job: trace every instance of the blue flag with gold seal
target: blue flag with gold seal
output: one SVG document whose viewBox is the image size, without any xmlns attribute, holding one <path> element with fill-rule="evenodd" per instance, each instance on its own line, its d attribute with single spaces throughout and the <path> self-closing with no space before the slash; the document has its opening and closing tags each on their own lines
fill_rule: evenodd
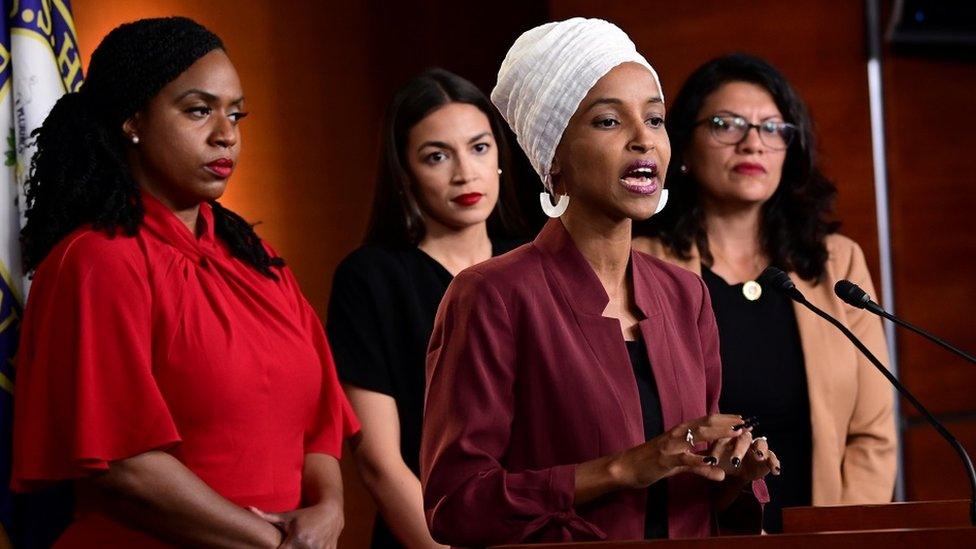
<svg viewBox="0 0 976 549">
<path fill-rule="evenodd" d="M 22 298 L 13 295 L 14 289 L 20 287 L 20 283 L 0 276 L 0 307 L 3 311 L 0 315 L 7 318 L 11 310 L 16 314 L 13 321 L 0 334 L 0 528 L 5 529 L 0 534 L 0 545 L 10 545 L 6 532 L 12 531 L 13 508 L 13 498 L 9 488 L 11 461 L 13 395 L 13 382 L 14 378 L 13 361 L 16 349 L 19 324 L 16 320 L 21 311 Z M 19 265 L 11 266 L 15 262 L 19 262 L 19 255 L 13 257 L 19 250 L 11 251 L 12 237 L 19 226 L 19 217 L 16 166 L 17 161 L 15 136 L 12 124 L 12 66 L 10 62 L 10 28 L 7 16 L 0 20 L 0 108 L 0 130 L 5 144 L 4 166 L 2 170 L 3 188 L 0 216 L 4 218 L 3 228 L 4 236 L 0 245 L 0 263 L 9 273 L 11 268 L 19 269 Z"/>
<path fill-rule="evenodd" d="M 3 167 L 0 171 L 0 526 L 0 549 L 12 540 L 20 548 L 46 547 L 54 540 L 69 519 L 71 507 L 69 486 L 59 486 L 39 495 L 13 495 L 9 491 L 13 401 L 16 379 L 14 362 L 25 295 L 29 288 L 21 266 L 19 232 L 23 222 L 23 184 L 28 174 L 34 149 L 31 132 L 40 125 L 62 94 L 80 89 L 83 77 L 76 33 L 69 0 L 3 0 L 0 21 L 0 136 L 4 145 Z"/>
</svg>

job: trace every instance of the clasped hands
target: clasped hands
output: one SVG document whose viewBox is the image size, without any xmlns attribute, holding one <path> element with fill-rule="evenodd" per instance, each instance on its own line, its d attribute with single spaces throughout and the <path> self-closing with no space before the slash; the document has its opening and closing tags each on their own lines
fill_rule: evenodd
<svg viewBox="0 0 976 549">
<path fill-rule="evenodd" d="M 282 549 L 334 549 L 337 545 L 338 537 L 344 525 L 342 507 L 330 502 L 282 513 L 273 513 L 265 512 L 255 507 L 248 507 L 249 510 L 276 527 L 282 533 L 282 542 L 277 548 Z"/>
<path fill-rule="evenodd" d="M 644 488 L 662 479 L 681 473 L 692 473 L 717 482 L 735 478 L 743 484 L 762 478 L 768 474 L 780 475 L 781 465 L 775 453 L 771 450 L 765 437 L 754 438 L 752 432 L 757 423 L 753 418 L 745 419 L 738 415 L 715 414 L 681 424 L 659 436 L 614 456 L 609 465 L 611 474 L 625 486 L 636 489 Z"/>
</svg>

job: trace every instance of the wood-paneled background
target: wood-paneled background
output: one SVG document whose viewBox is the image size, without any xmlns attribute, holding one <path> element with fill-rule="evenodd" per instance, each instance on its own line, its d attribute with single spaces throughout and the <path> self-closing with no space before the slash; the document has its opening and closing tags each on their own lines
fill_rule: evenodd
<svg viewBox="0 0 976 549">
<path fill-rule="evenodd" d="M 839 186 L 838 214 L 844 233 L 858 241 L 866 252 L 877 285 L 879 278 L 866 68 L 865 5 L 843 0 L 797 3 L 768 0 L 711 0 L 696 2 L 613 0 L 526 0 L 474 4 L 448 1 L 364 2 L 189 0 L 74 0 L 73 7 L 85 64 L 101 37 L 119 23 L 142 17 L 178 14 L 192 16 L 222 36 L 241 75 L 251 116 L 244 125 L 244 153 L 224 203 L 261 224 L 257 229 L 288 260 L 317 312 L 324 315 L 334 266 L 359 243 L 367 221 L 382 113 L 394 89 L 411 75 L 435 64 L 453 70 L 489 91 L 507 48 L 520 32 L 544 21 L 580 15 L 607 18 L 626 30 L 662 76 L 665 94 L 673 97 L 684 78 L 703 61 L 728 52 L 743 51 L 764 56 L 783 71 L 807 101 L 815 121 L 823 169 Z M 895 286 L 897 312 L 973 352 L 976 346 L 970 311 L 976 310 L 976 234 L 972 210 L 976 201 L 976 171 L 969 165 L 976 142 L 975 62 L 971 60 L 893 56 L 887 49 L 883 64 Z M 899 333 L 901 378 L 974 451 L 976 447 L 976 370 L 911 334 Z M 967 497 L 967 484 L 951 450 L 912 413 L 906 411 L 905 472 L 908 499 Z M 341 546 L 356 549 L 366 545 L 374 509 L 353 468 L 344 463 L 347 487 L 347 523 Z M 523 159 L 516 170 L 529 204 L 539 185 Z"/>
</svg>

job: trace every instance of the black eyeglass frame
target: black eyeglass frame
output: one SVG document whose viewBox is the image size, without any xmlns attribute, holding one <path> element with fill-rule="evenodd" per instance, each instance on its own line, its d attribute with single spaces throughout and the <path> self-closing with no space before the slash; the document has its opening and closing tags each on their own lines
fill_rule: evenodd
<svg viewBox="0 0 976 549">
<path fill-rule="evenodd" d="M 788 122 L 774 122 L 779 126 L 790 130 L 788 138 L 784 139 L 785 145 L 781 148 L 771 145 L 764 139 L 761 127 L 769 122 L 751 123 L 743 117 L 739 115 L 733 115 L 723 116 L 716 114 L 702 119 L 695 122 L 693 126 L 697 126 L 707 123 L 711 124 L 708 128 L 710 135 L 722 144 L 736 146 L 740 144 L 748 137 L 749 133 L 752 129 L 756 129 L 761 142 L 768 147 L 774 150 L 787 150 L 792 143 L 798 133 L 798 129 L 796 125 Z M 716 127 L 713 123 L 714 121 L 723 118 L 741 119 L 745 124 L 746 129 L 743 133 L 741 138 L 734 142 L 730 142 L 722 141 L 716 134 Z"/>
</svg>

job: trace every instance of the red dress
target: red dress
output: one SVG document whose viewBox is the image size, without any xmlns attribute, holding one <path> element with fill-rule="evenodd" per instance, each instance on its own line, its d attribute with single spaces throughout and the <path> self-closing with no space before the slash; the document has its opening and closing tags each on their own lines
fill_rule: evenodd
<svg viewBox="0 0 976 549">
<path fill-rule="evenodd" d="M 339 457 L 343 438 L 357 432 L 359 425 L 337 381 L 333 360 L 320 323 L 288 268 L 274 269 L 280 280 L 274 281 L 232 256 L 223 242 L 214 236 L 213 213 L 208 203 L 200 206 L 203 234 L 197 239 L 166 206 L 144 194 L 145 219 L 136 237 L 112 237 L 89 228 L 79 229 L 59 243 L 37 269 L 22 326 L 15 393 L 13 488 L 21 492 L 54 480 L 79 478 L 106 470 L 110 462 L 161 449 L 175 456 L 214 490 L 236 504 L 272 511 L 292 510 L 300 506 L 302 465 L 306 453 L 322 453 Z M 59 542 L 59 546 L 145 546 L 159 543 L 93 512 L 78 509 L 76 519 Z"/>
</svg>

